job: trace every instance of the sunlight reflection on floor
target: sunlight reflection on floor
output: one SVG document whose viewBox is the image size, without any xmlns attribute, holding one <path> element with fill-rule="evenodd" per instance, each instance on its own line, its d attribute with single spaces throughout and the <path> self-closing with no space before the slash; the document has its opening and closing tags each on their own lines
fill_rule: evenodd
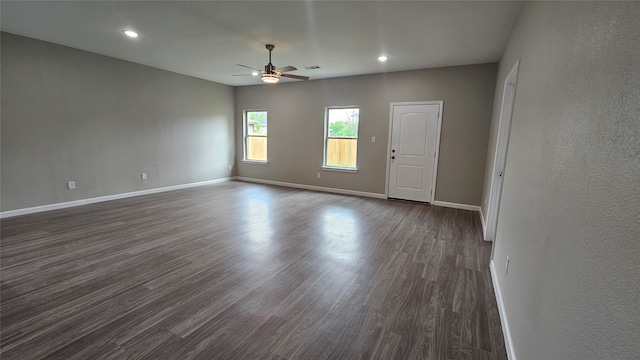
<svg viewBox="0 0 640 360">
<path fill-rule="evenodd" d="M 349 209 L 340 207 L 332 207 L 325 210 L 322 215 L 324 243 L 323 249 L 325 253 L 335 260 L 341 260 L 346 261 L 351 260 L 356 257 L 359 249 L 360 235 L 360 229 L 359 224 L 353 211 Z"/>
<path fill-rule="evenodd" d="M 250 242 L 248 244 L 250 250 L 258 252 L 259 251 L 265 251 L 266 249 L 271 243 L 274 232 L 272 225 L 272 220 L 271 199 L 265 192 L 257 192 L 248 197 L 246 207 L 246 222 Z"/>
</svg>

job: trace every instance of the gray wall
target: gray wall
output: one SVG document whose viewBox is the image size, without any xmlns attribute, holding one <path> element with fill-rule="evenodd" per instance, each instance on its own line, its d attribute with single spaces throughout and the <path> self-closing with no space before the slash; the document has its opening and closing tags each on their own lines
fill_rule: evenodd
<svg viewBox="0 0 640 360">
<path fill-rule="evenodd" d="M 210 82 L 49 43 L 2 32 L 1 45 L 1 183 L 2 211 L 173 185 L 203 181 L 230 176 L 228 165 L 234 163 L 233 88 Z M 67 180 L 76 180 L 77 190 L 66 190 Z M 148 172 L 148 181 L 140 181 L 140 172 Z"/>
<path fill-rule="evenodd" d="M 487 172 L 491 170 L 504 79 L 516 61 L 521 58 L 494 255 L 494 261 L 518 360 L 536 359 L 636 359 L 640 353 L 640 43 L 640 3 L 554 3 L 533 2 L 525 5 L 500 63 Z M 510 256 L 509 275 L 504 275 L 505 256 Z M 488 196 L 488 178 L 484 189 Z"/>
<path fill-rule="evenodd" d="M 497 64 L 450 67 L 280 84 L 273 86 L 260 85 L 236 88 L 236 127 L 238 176 L 383 194 L 385 189 L 390 102 L 444 100 L 444 107 L 439 164 L 435 200 L 474 205 L 480 205 L 490 122 L 493 102 Z M 325 106 L 356 105 L 360 107 L 360 119 L 357 174 L 322 171 L 324 118 Z M 242 109 L 267 109 L 269 125 L 268 152 L 269 162 L 267 166 L 242 163 Z M 371 136 L 376 136 L 376 143 L 371 142 Z M 316 178 L 316 172 L 321 172 L 321 179 Z"/>
</svg>

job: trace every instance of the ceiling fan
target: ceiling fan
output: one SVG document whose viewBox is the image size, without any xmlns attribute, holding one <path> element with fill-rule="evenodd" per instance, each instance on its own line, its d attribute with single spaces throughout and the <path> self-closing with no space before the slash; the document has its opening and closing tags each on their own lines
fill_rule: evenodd
<svg viewBox="0 0 640 360">
<path fill-rule="evenodd" d="M 244 76 L 251 75 L 256 76 L 260 75 L 263 82 L 268 83 L 275 83 L 279 82 L 279 77 L 284 77 L 299 80 L 309 80 L 309 77 L 305 76 L 295 75 L 286 73 L 297 70 L 297 68 L 290 66 L 286 66 L 281 68 L 277 68 L 272 64 L 271 59 L 271 53 L 274 49 L 276 45 L 270 44 L 266 44 L 266 48 L 269 52 L 269 62 L 264 68 L 264 70 L 257 69 L 246 65 L 236 64 L 238 66 L 248 68 L 253 70 L 251 74 L 238 74 L 232 76 Z"/>
</svg>

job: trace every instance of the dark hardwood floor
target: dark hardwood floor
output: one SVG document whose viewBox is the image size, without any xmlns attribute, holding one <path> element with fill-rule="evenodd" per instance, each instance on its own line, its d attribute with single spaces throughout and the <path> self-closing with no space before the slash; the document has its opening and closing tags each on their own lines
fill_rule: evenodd
<svg viewBox="0 0 640 360">
<path fill-rule="evenodd" d="M 150 195 L 1 220 L 1 359 L 9 359 L 331 359 L 507 359 L 489 270 L 490 244 L 482 240 L 478 213 L 405 202 L 353 197 L 237 182 Z"/>
</svg>

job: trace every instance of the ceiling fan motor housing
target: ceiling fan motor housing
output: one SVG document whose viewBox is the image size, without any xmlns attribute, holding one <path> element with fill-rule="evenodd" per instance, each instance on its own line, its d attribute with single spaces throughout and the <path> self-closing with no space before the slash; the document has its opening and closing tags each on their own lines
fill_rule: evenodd
<svg viewBox="0 0 640 360">
<path fill-rule="evenodd" d="M 268 74 L 275 74 L 276 72 L 276 68 L 270 61 L 269 64 L 265 65 L 265 73 Z"/>
</svg>

